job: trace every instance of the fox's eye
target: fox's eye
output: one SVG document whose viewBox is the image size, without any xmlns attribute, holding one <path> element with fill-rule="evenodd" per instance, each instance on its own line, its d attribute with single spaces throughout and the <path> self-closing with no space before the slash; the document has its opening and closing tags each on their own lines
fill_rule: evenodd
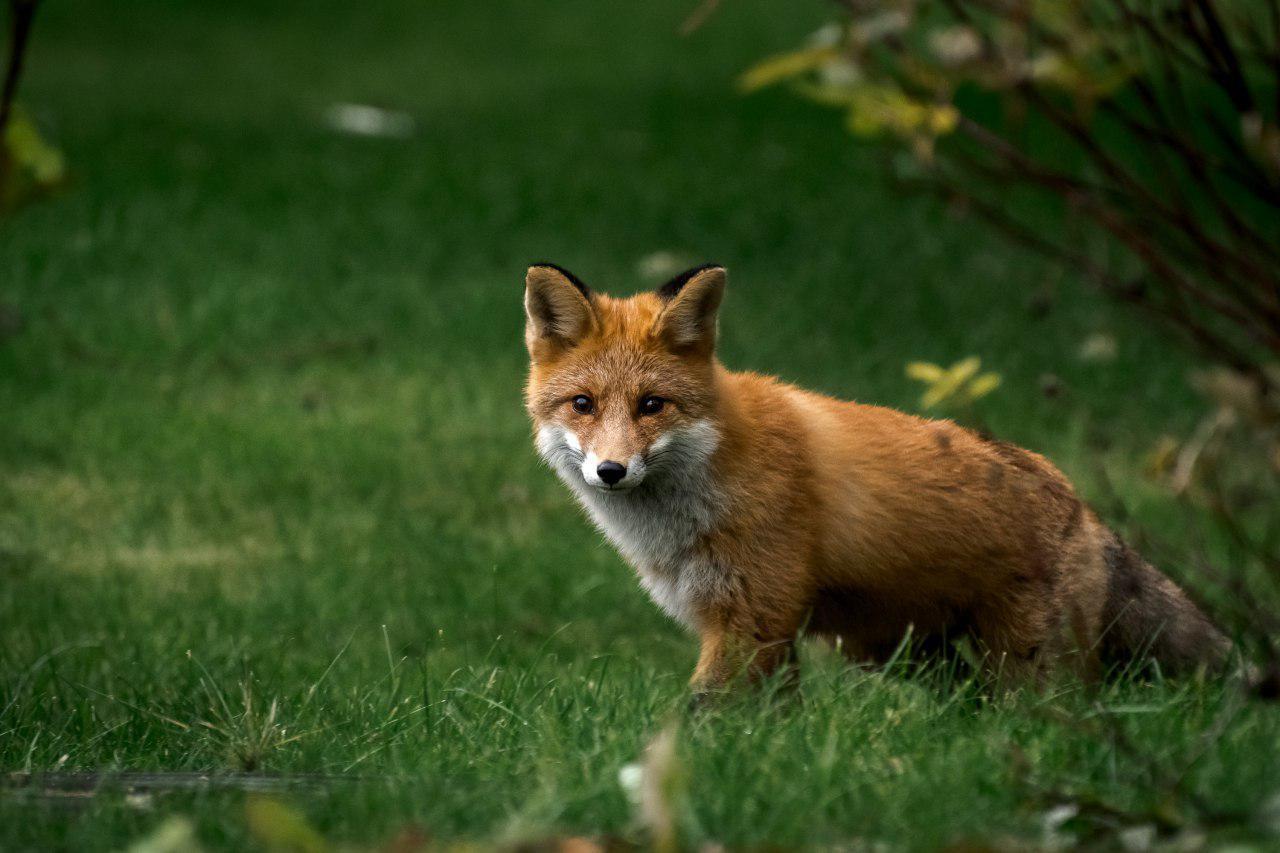
<svg viewBox="0 0 1280 853">
<path fill-rule="evenodd" d="M 663 408 L 666 401 L 662 398 L 650 395 L 645 397 L 640 401 L 639 408 L 640 415 L 654 415 L 660 412 Z"/>
<path fill-rule="evenodd" d="M 594 410 L 594 404 L 591 398 L 585 395 L 578 395 L 573 398 L 571 402 L 571 406 L 576 413 L 586 415 L 592 414 Z"/>
</svg>

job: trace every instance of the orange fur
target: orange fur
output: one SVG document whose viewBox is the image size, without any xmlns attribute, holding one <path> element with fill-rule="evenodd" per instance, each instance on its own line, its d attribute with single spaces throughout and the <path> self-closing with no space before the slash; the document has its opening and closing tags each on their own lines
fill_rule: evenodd
<svg viewBox="0 0 1280 853">
<path fill-rule="evenodd" d="M 1083 650 L 1077 662 L 1086 666 L 1100 653 L 1119 658 L 1149 651 L 1169 668 L 1220 662 L 1227 643 L 1177 587 L 1125 547 L 1077 497 L 1067 479 L 1043 456 L 980 437 L 948 421 L 932 421 L 877 406 L 838 401 L 760 375 L 727 371 L 714 356 L 716 313 L 726 278 L 717 266 L 692 271 L 663 290 L 620 300 L 594 294 L 558 267 L 534 266 L 526 280 L 527 342 L 532 358 L 526 397 L 544 455 L 636 568 L 656 599 L 700 634 L 702 649 L 692 683 L 700 691 L 720 688 L 738 673 L 768 674 L 792 659 L 792 644 L 801 629 L 839 639 L 853 657 L 882 662 L 911 628 L 918 636 L 969 634 L 986 650 L 992 668 L 1021 680 Z M 597 457 L 647 471 L 635 487 L 616 494 L 590 476 Z M 663 398 L 662 411 L 643 415 L 637 407 L 646 394 Z M 590 400 L 589 414 L 573 410 L 578 395 Z"/>
</svg>

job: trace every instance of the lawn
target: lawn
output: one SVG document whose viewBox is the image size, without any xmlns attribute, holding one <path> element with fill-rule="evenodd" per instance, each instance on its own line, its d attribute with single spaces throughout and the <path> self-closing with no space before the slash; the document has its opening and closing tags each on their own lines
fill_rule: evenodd
<svg viewBox="0 0 1280 853">
<path fill-rule="evenodd" d="M 830 114 L 777 92 L 738 97 L 733 77 L 762 54 L 790 47 L 828 13 L 826 5 L 734 0 L 690 39 L 675 33 L 691 0 L 444 3 L 62 3 L 41 8 L 22 96 L 66 154 L 75 176 L 67 191 L 0 224 L 0 303 L 21 320 L 0 331 L 0 771 L 0 849 L 121 849 L 183 815 L 207 849 L 283 845 L 313 831 L 334 844 L 378 846 L 412 826 L 434 840 L 503 843 L 579 834 L 643 841 L 646 835 L 618 775 L 660 730 L 675 731 L 671 804 L 682 844 L 874 845 L 917 850 L 964 844 L 1118 843 L 1112 831 L 1276 846 L 1258 812 L 1280 807 L 1280 711 L 1217 683 L 1119 684 L 1092 696 L 1077 686 L 993 703 L 949 673 L 854 672 L 808 649 L 802 703 L 748 696 L 695 718 L 681 713 L 696 643 L 660 613 L 534 455 L 523 405 L 522 275 L 529 260 L 556 260 L 606 292 L 647 288 L 658 254 L 729 267 L 721 357 L 731 366 L 769 372 L 838 395 L 915 410 L 920 389 L 903 376 L 905 362 L 978 356 L 1005 381 L 974 413 L 993 433 L 1050 455 L 1108 519 L 1144 540 L 1172 573 L 1186 576 L 1196 525 L 1142 474 L 1144 456 L 1162 432 L 1189 432 L 1204 408 L 1184 380 L 1191 361 L 1156 329 L 937 204 L 901 194 L 883 176 L 876 150 L 847 138 Z M 57 797 L 14 773 L 181 771 L 268 774 L 269 800 L 222 783 L 134 795 L 108 784 L 94 797 Z M 416 127 L 408 139 L 344 136 L 324 122 L 334 102 L 370 103 L 408 112 Z M 261 828 L 273 808 L 307 824 L 292 838 Z M 1099 334 L 1115 342 L 1114 358 L 1081 359 L 1082 342 Z M 1189 802 L 1229 817 L 1201 827 Z M 1195 757 L 1178 792 L 1163 783 Z"/>
</svg>

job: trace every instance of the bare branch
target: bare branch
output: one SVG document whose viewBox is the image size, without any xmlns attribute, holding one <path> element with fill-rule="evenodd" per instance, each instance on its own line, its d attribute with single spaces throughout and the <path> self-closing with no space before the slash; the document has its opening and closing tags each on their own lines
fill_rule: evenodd
<svg viewBox="0 0 1280 853">
<path fill-rule="evenodd" d="M 19 79 L 21 75 L 30 30 L 38 0 L 10 0 L 9 56 L 2 90 L 0 90 L 0 138 L 2 138 L 10 117 Z"/>
</svg>

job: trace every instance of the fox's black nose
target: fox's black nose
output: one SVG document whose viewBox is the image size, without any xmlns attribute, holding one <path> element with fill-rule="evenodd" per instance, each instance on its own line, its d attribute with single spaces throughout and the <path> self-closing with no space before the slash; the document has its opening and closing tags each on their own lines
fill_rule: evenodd
<svg viewBox="0 0 1280 853">
<path fill-rule="evenodd" d="M 622 480 L 626 473 L 626 469 L 623 465 L 613 461 L 604 461 L 599 464 L 597 468 L 597 473 L 601 480 L 610 486 L 615 484 Z"/>
</svg>

